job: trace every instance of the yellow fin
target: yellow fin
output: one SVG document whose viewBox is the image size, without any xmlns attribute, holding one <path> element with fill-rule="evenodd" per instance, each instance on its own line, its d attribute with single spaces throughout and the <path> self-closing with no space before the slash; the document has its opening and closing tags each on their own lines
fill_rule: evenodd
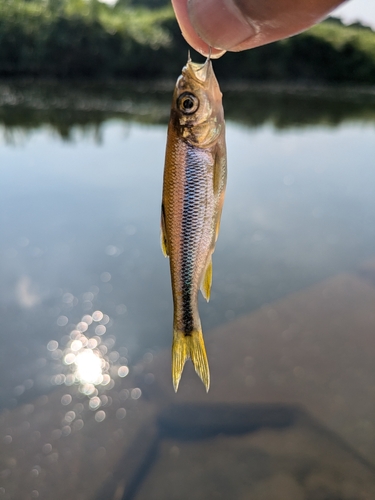
<svg viewBox="0 0 375 500">
<path fill-rule="evenodd" d="M 164 205 L 162 205 L 161 224 L 161 232 L 160 236 L 161 244 L 161 248 L 164 256 L 167 257 L 168 257 L 169 253 L 167 245 L 166 233 L 165 228 L 164 209 Z"/>
<path fill-rule="evenodd" d="M 225 190 L 226 180 L 226 152 L 225 145 L 218 141 L 216 152 L 213 170 L 213 187 L 215 196 L 220 196 L 221 192 Z"/>
<path fill-rule="evenodd" d="M 206 268 L 204 276 L 200 288 L 203 295 L 207 302 L 209 301 L 212 282 L 212 255 Z"/>
<path fill-rule="evenodd" d="M 203 336 L 201 331 L 194 331 L 190 334 L 186 336 L 184 332 L 174 330 L 174 335 L 172 349 L 172 379 L 175 392 L 177 392 L 182 373 L 185 363 L 188 358 L 191 358 L 196 372 L 205 386 L 207 392 L 208 392 L 210 383 L 210 378 L 208 362 L 204 343 Z"/>
<path fill-rule="evenodd" d="M 217 198 L 217 204 L 218 202 L 216 219 L 215 236 L 215 241 L 216 243 L 219 234 L 220 226 L 220 222 L 223 205 L 224 201 L 225 193 L 226 179 L 227 175 L 226 170 L 226 155 L 225 144 L 218 142 L 217 149 L 214 166 L 213 185 L 214 193 Z"/>
<path fill-rule="evenodd" d="M 215 237 L 215 244 L 216 242 L 217 241 L 220 229 L 221 213 L 221 211 L 218 215 L 216 226 Z"/>
</svg>

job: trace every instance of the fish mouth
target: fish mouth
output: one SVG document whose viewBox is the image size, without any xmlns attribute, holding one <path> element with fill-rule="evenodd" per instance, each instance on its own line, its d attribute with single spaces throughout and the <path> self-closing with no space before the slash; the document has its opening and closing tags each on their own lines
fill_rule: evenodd
<svg viewBox="0 0 375 500">
<path fill-rule="evenodd" d="M 192 78 L 198 82 L 198 83 L 203 84 L 208 81 L 211 74 L 212 66 L 211 60 L 209 55 L 204 63 L 195 63 L 191 61 L 190 54 L 189 50 L 188 56 L 188 60 L 185 66 L 182 71 L 183 76 L 188 76 Z"/>
</svg>

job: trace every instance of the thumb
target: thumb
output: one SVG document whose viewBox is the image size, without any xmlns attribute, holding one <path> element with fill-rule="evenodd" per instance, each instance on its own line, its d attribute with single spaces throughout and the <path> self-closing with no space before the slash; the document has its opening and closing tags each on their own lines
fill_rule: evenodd
<svg viewBox="0 0 375 500">
<path fill-rule="evenodd" d="M 189 16 L 188 9 L 188 0 L 172 0 L 172 5 L 179 25 L 183 35 L 185 39 L 194 49 L 202 54 L 207 56 L 209 52 L 210 45 L 200 37 L 196 30 L 191 23 Z M 219 57 L 225 53 L 225 50 L 217 49 L 216 50 L 212 44 L 211 57 L 214 59 Z"/>
<path fill-rule="evenodd" d="M 191 24 L 201 39 L 211 46 L 218 49 L 236 51 L 248 49 L 268 43 L 294 35 L 310 27 L 328 15 L 330 11 L 339 5 L 344 0 L 187 0 L 187 7 Z"/>
<path fill-rule="evenodd" d="M 188 12 L 191 23 L 199 37 L 204 40 L 207 44 L 218 49 L 230 50 L 252 38 L 257 34 L 257 28 L 249 17 L 244 14 L 236 4 L 235 0 L 188 0 L 187 7 Z"/>
</svg>

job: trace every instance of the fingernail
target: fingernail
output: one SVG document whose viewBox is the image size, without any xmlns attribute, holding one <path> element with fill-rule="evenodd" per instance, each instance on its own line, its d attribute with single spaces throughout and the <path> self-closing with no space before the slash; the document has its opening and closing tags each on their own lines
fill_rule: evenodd
<svg viewBox="0 0 375 500">
<path fill-rule="evenodd" d="M 255 29 L 241 13 L 233 0 L 188 0 L 188 7 L 189 19 L 197 33 L 207 44 L 218 49 L 229 50 L 247 40 L 256 34 Z"/>
</svg>

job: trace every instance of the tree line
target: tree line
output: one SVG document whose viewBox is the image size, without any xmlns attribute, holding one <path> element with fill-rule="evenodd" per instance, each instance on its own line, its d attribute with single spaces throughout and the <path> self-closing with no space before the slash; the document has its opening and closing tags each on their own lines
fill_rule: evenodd
<svg viewBox="0 0 375 500">
<path fill-rule="evenodd" d="M 0 77 L 107 78 L 176 78 L 186 60 L 188 46 L 182 37 L 170 5 L 163 0 L 120 0 L 112 7 L 97 0 L 0 0 Z M 337 19 L 329 19 L 304 33 L 288 39 L 241 53 L 229 53 L 214 63 L 216 74 L 221 79 L 237 79 L 257 81 L 300 81 L 305 82 L 375 84 L 375 32 L 357 23 L 346 27 Z"/>
</svg>

